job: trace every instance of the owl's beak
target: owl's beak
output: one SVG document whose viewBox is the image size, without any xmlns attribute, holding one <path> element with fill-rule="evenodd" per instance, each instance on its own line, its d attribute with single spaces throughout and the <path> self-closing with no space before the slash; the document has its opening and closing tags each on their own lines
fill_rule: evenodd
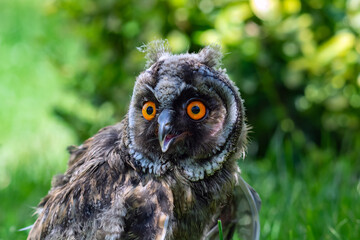
<svg viewBox="0 0 360 240">
<path fill-rule="evenodd" d="M 166 152 L 174 141 L 175 140 L 175 136 L 171 134 L 170 135 L 171 130 L 172 112 L 172 111 L 168 109 L 164 109 L 161 113 L 158 118 L 158 137 L 162 152 Z"/>
</svg>

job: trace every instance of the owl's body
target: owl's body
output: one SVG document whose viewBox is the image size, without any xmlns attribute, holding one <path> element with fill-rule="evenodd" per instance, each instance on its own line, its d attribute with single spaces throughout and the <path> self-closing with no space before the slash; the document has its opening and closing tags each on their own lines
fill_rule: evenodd
<svg viewBox="0 0 360 240">
<path fill-rule="evenodd" d="M 123 121 L 113 126 L 107 127 L 78 147 L 69 148 L 71 155 L 66 173 L 55 177 L 52 189 L 39 205 L 38 210 L 39 216 L 27 239 L 198 239 L 217 238 L 217 220 L 221 218 L 227 240 L 236 230 L 247 239 L 254 239 L 258 237 L 258 222 L 257 215 L 259 200 L 257 195 L 239 176 L 237 160 L 245 150 L 246 134 L 243 105 L 238 91 L 223 70 L 214 69 L 220 60 L 220 55 L 217 50 L 209 47 L 196 54 L 171 55 L 163 45 L 158 43 L 148 54 L 150 67 L 137 78 L 128 113 Z"/>
</svg>

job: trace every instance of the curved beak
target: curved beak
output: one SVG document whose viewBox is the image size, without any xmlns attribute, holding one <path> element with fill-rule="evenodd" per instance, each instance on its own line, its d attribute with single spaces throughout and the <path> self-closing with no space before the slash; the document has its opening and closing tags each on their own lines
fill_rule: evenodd
<svg viewBox="0 0 360 240">
<path fill-rule="evenodd" d="M 175 136 L 170 134 L 170 133 L 172 129 L 171 123 L 172 119 L 172 111 L 168 109 L 164 109 L 161 113 L 158 118 L 158 137 L 162 152 L 166 152 L 174 141 L 175 140 Z"/>
</svg>

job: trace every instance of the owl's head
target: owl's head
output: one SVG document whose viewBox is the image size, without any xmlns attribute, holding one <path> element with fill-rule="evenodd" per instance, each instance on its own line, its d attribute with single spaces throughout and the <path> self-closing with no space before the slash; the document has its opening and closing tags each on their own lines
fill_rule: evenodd
<svg viewBox="0 0 360 240">
<path fill-rule="evenodd" d="M 135 165 L 139 166 L 142 170 L 157 175 L 162 175 L 176 167 L 188 180 L 196 181 L 211 175 L 222 168 L 223 164 L 230 159 L 234 160 L 244 152 L 247 128 L 245 122 L 243 102 L 237 89 L 224 70 L 219 68 L 222 55 L 218 47 L 206 47 L 196 54 L 189 54 L 171 55 L 166 41 L 155 41 L 143 48 L 147 51 L 148 68 L 138 76 L 135 84 L 128 115 L 129 123 L 130 153 L 133 157 Z"/>
</svg>

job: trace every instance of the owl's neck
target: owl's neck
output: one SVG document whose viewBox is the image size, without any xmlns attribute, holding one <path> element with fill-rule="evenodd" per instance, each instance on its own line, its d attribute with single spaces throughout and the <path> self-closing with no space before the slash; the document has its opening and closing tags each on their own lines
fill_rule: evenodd
<svg viewBox="0 0 360 240">
<path fill-rule="evenodd" d="M 173 159 L 172 161 L 168 161 L 160 157 L 153 156 L 149 157 L 144 155 L 143 153 L 136 149 L 130 139 L 129 148 L 129 153 L 132 159 L 132 163 L 138 170 L 145 173 L 149 173 L 157 177 L 161 177 L 172 171 L 178 171 L 182 176 L 191 181 L 195 182 L 211 176 L 222 169 L 225 162 L 229 161 L 234 162 L 233 154 L 225 149 L 217 154 L 210 157 L 206 159 L 198 160 L 190 158 L 180 159 Z"/>
</svg>

